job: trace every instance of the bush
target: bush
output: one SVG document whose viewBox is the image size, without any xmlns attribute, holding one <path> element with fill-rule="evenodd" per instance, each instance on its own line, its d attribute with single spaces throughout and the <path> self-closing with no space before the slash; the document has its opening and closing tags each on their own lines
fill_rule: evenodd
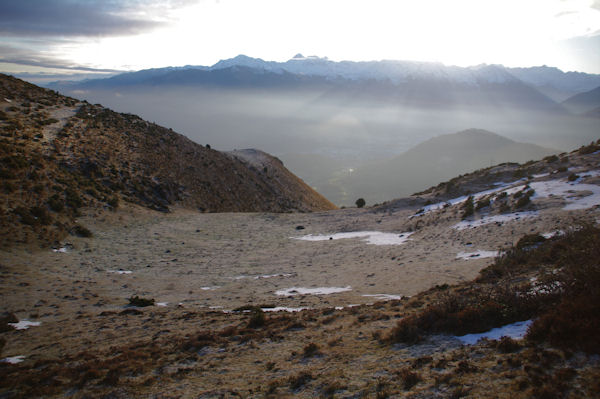
<svg viewBox="0 0 600 399">
<path fill-rule="evenodd" d="M 490 201 L 491 202 L 489 197 L 485 197 L 487 198 L 483 198 L 478 201 L 476 206 L 476 210 L 479 210 L 486 207 L 490 205 Z"/>
<path fill-rule="evenodd" d="M 72 234 L 73 234 L 80 237 L 89 238 L 93 236 L 93 234 L 90 230 L 83 226 L 79 225 L 75 225 L 72 230 Z"/>
<path fill-rule="evenodd" d="M 152 306 L 156 303 L 154 299 L 141 298 L 138 296 L 132 296 L 128 299 L 130 307 L 131 306 L 142 307 Z"/>
<path fill-rule="evenodd" d="M 108 205 L 112 207 L 110 208 L 113 208 L 113 210 L 118 208 L 119 204 L 119 198 L 116 196 L 114 196 L 107 200 Z"/>
<path fill-rule="evenodd" d="M 546 239 L 546 238 L 539 234 L 535 233 L 536 234 L 528 234 L 519 239 L 519 240 L 515 246 L 519 249 L 525 249 L 533 247 L 547 240 Z"/>
<path fill-rule="evenodd" d="M 567 181 L 568 180 L 570 182 L 577 180 L 579 177 L 580 176 L 574 173 L 571 173 L 568 177 Z"/>
<path fill-rule="evenodd" d="M 355 205 L 356 203 L 357 208 L 361 208 L 365 206 L 366 205 L 366 201 L 362 198 L 360 198 L 356 200 Z"/>
<path fill-rule="evenodd" d="M 265 325 L 266 319 L 264 312 L 259 308 L 255 308 L 252 310 L 252 314 L 250 319 L 248 323 L 248 328 L 257 328 L 261 327 Z"/>
<path fill-rule="evenodd" d="M 414 372 L 408 368 L 403 368 L 405 369 L 401 369 L 398 373 L 399 377 L 402 379 L 403 383 L 403 389 L 408 390 L 415 386 L 417 383 L 421 381 L 421 377 L 415 372 Z"/>
<path fill-rule="evenodd" d="M 307 358 L 315 356 L 322 354 L 321 353 L 317 344 L 311 342 L 304 347 L 303 354 L 303 358 Z"/>
<path fill-rule="evenodd" d="M 61 212 L 64 208 L 64 204 L 57 194 L 52 195 L 47 202 L 47 203 L 51 210 L 57 212 Z"/>
<path fill-rule="evenodd" d="M 474 214 L 474 209 L 473 196 L 469 196 L 464 204 L 463 204 L 462 208 L 463 210 L 462 219 L 465 219 L 470 216 Z"/>
<path fill-rule="evenodd" d="M 300 388 L 306 384 L 308 382 L 313 379 L 313 378 L 312 374 L 306 371 L 301 371 L 296 375 L 289 377 L 289 383 L 290 387 L 292 390 L 296 390 Z"/>
</svg>

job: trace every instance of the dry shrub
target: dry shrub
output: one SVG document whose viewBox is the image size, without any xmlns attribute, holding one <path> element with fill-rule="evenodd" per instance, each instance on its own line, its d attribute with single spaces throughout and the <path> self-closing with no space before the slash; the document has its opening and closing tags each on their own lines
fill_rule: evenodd
<svg viewBox="0 0 600 399">
<path fill-rule="evenodd" d="M 568 234 L 552 246 L 551 252 L 555 257 L 557 266 L 561 266 L 555 278 L 561 290 L 561 294 L 557 306 L 550 307 L 535 320 L 528 330 L 527 339 L 536 342 L 548 342 L 557 347 L 565 349 L 577 349 L 592 353 L 600 353 L 600 294 L 600 229 L 592 226 L 585 226 Z"/>
<path fill-rule="evenodd" d="M 404 390 L 408 390 L 415 386 L 421 379 L 420 375 L 412 370 L 412 369 L 407 367 L 402 369 L 397 372 L 398 376 L 402 379 Z"/>
<path fill-rule="evenodd" d="M 500 339 L 496 344 L 496 348 L 502 353 L 512 353 L 518 351 L 521 347 L 521 346 L 518 341 L 506 336 L 504 336 L 500 338 Z"/>
<path fill-rule="evenodd" d="M 203 347 L 213 345 L 221 342 L 221 339 L 211 331 L 202 331 L 184 340 L 180 345 L 181 349 L 187 351 L 197 351 L 203 348 Z"/>
<path fill-rule="evenodd" d="M 425 335 L 433 333 L 449 333 L 457 335 L 461 335 L 486 331 L 494 327 L 530 318 L 537 310 L 538 305 L 531 295 L 526 295 L 513 291 L 507 287 L 495 287 L 494 291 L 487 291 L 480 288 L 469 288 L 466 292 L 447 294 L 443 295 L 441 300 L 428 306 L 420 313 L 406 317 L 398 322 L 396 326 L 389 334 L 388 341 L 393 342 L 415 343 L 421 341 Z"/>
<path fill-rule="evenodd" d="M 304 358 L 308 358 L 320 355 L 322 354 L 320 351 L 319 346 L 316 344 L 311 342 L 304 347 L 303 352 L 303 356 Z"/>
<path fill-rule="evenodd" d="M 302 371 L 297 374 L 289 377 L 288 381 L 291 389 L 293 390 L 297 390 L 304 386 L 305 384 L 313 379 L 313 377 L 311 373 L 306 371 Z"/>
</svg>

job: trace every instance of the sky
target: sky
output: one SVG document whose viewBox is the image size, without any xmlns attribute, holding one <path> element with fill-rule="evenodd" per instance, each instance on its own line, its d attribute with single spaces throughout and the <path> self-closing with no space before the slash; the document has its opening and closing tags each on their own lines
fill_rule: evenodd
<svg viewBox="0 0 600 399">
<path fill-rule="evenodd" d="M 299 53 L 324 57 L 334 60 L 407 60 L 441 62 L 447 65 L 470 66 L 484 63 L 518 67 L 549 65 L 568 71 L 600 73 L 600 0 L 262 0 L 0 0 L 0 72 L 16 74 L 89 77 L 123 71 L 170 66 L 207 65 L 242 54 L 266 60 L 284 61 Z"/>
</svg>

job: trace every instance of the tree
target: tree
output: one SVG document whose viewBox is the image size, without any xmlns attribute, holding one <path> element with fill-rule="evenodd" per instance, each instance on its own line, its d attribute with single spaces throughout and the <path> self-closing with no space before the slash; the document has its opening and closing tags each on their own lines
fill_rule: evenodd
<svg viewBox="0 0 600 399">
<path fill-rule="evenodd" d="M 366 203 L 364 199 L 362 198 L 358 198 L 360 199 L 357 199 L 355 203 L 358 208 L 360 208 L 364 207 Z"/>
</svg>

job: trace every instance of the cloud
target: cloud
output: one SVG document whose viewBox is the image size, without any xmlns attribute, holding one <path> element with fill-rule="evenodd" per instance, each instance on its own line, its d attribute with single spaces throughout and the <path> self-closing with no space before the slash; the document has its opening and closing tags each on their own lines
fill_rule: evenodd
<svg viewBox="0 0 600 399">
<path fill-rule="evenodd" d="M 113 73 L 122 71 L 111 69 L 100 69 L 86 66 L 78 65 L 70 61 L 54 57 L 47 56 L 40 52 L 23 48 L 18 48 L 7 45 L 0 44 L 0 62 L 10 64 L 24 65 L 45 68 L 79 71 L 98 72 Z"/>
<path fill-rule="evenodd" d="M 22 37 L 44 37 L 48 36 L 69 37 L 98 37 L 134 35 L 149 31 L 168 24 L 169 11 L 187 5 L 191 0 L 152 1 L 130 0 L 22 0 L 18 1 L 0 1 L 0 35 Z"/>
</svg>

